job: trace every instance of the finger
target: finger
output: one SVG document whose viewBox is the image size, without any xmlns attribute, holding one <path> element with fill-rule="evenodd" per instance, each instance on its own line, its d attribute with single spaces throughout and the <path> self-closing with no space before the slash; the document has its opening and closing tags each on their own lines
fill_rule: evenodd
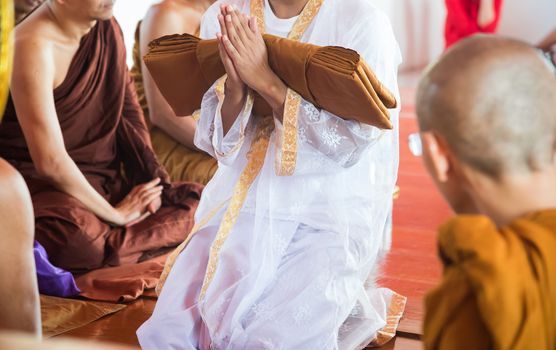
<svg viewBox="0 0 556 350">
<path fill-rule="evenodd" d="M 147 210 L 152 214 L 154 214 L 157 210 L 159 208 L 156 208 L 155 201 L 152 202 L 147 205 Z"/>
<path fill-rule="evenodd" d="M 228 35 L 225 22 L 225 18 L 222 14 L 218 16 L 218 20 L 221 28 L 221 31 L 222 35 Z"/>
<path fill-rule="evenodd" d="M 227 30 L 227 35 L 223 36 L 228 38 L 232 44 L 233 45 L 235 46 L 236 50 L 244 50 L 243 42 L 239 36 L 239 35 L 236 29 L 236 25 L 234 24 L 233 19 L 231 14 L 227 14 L 225 18 L 225 22 Z"/>
<path fill-rule="evenodd" d="M 152 193 L 148 195 L 144 197 L 143 196 L 142 203 L 143 209 L 145 209 L 149 203 L 150 203 L 156 199 L 160 198 L 160 193 Z"/>
<path fill-rule="evenodd" d="M 241 18 L 243 15 L 241 12 L 233 10 L 230 15 L 232 19 L 232 23 L 237 34 L 239 39 L 244 46 L 246 46 L 249 39 L 249 38 L 246 32 Z"/>
<path fill-rule="evenodd" d="M 238 52 L 227 36 L 223 36 L 223 41 L 224 47 L 228 55 L 232 62 L 233 64 L 237 61 L 239 57 L 239 53 Z"/>
<path fill-rule="evenodd" d="M 249 22 L 249 26 L 252 31 L 255 35 L 260 35 L 259 26 L 258 27 L 258 22 L 257 18 L 253 16 L 254 17 L 250 17 Z"/>
<path fill-rule="evenodd" d="M 240 13 L 239 19 L 244 32 L 247 37 L 251 39 L 254 35 L 254 32 L 250 29 L 249 24 L 249 17 L 242 13 Z"/>
<path fill-rule="evenodd" d="M 142 185 L 141 189 L 149 189 L 154 187 L 160 183 L 160 178 L 156 178 Z"/>
<path fill-rule="evenodd" d="M 157 194 L 160 196 L 162 192 L 162 189 L 156 188 L 152 189 L 150 189 L 143 192 L 141 194 L 139 197 L 139 199 L 142 203 L 144 200 L 144 199 L 152 195 L 153 194 Z"/>
<path fill-rule="evenodd" d="M 219 51 L 221 59 L 227 73 L 228 74 L 230 74 L 234 68 L 233 63 L 226 50 L 225 47 L 223 40 L 223 36 L 220 34 L 219 36 L 217 33 L 218 45 Z"/>
</svg>

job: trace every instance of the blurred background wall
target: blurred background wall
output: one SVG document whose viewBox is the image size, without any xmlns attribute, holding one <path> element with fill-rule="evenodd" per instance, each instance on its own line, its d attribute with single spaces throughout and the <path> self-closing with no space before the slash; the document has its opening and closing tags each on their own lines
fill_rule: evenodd
<svg viewBox="0 0 556 350">
<path fill-rule="evenodd" d="M 444 45 L 443 33 L 445 13 L 444 0 L 367 0 L 372 2 L 388 14 L 400 45 L 404 59 L 402 71 L 420 70 L 434 59 L 442 52 Z M 556 28 L 556 0 L 505 0 L 499 31 L 500 34 L 518 38 L 531 43 L 536 43 L 553 28 Z M 117 0 L 115 7 L 115 15 L 123 28 L 128 50 L 128 56 L 130 58 L 136 24 L 145 14 L 149 6 L 159 0 Z"/>
</svg>

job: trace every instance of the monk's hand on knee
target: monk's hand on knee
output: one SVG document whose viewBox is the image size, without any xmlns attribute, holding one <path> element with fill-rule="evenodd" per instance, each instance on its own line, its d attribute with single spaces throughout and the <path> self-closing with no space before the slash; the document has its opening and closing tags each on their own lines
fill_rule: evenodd
<svg viewBox="0 0 556 350">
<path fill-rule="evenodd" d="M 252 89 L 258 92 L 266 88 L 269 82 L 276 78 L 276 76 L 270 67 L 268 61 L 268 55 L 266 45 L 260 32 L 255 18 L 246 16 L 229 5 L 224 20 L 227 34 L 223 36 L 222 41 L 228 55 L 230 57 L 237 72 L 242 81 Z"/>
<path fill-rule="evenodd" d="M 112 224 L 119 226 L 128 226 L 143 220 L 152 213 L 157 211 L 160 207 L 163 187 L 159 185 L 161 179 L 157 178 L 147 183 L 136 186 L 132 190 L 115 208 L 116 214 Z"/>
</svg>

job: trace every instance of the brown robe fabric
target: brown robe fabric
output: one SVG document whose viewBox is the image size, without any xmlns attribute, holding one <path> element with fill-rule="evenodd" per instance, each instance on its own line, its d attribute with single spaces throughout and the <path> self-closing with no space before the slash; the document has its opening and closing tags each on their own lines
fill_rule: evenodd
<svg viewBox="0 0 556 350">
<path fill-rule="evenodd" d="M 58 190 L 37 175 L 18 121 L 12 99 L 9 100 L 3 123 L 0 127 L 0 156 L 5 158 L 22 173 L 30 189 L 36 217 L 36 238 L 46 249 L 53 264 L 73 272 L 82 272 L 103 267 L 135 263 L 147 259 L 170 249 L 183 241 L 193 226 L 193 217 L 202 189 L 201 185 L 189 183 L 170 183 L 168 174 L 158 161 L 152 149 L 147 129 L 126 64 L 126 54 L 122 33 L 116 20 L 100 21 L 82 40 L 79 48 L 73 59 L 65 81 L 53 92 L 58 117 L 67 151 L 93 187 L 114 206 L 135 186 L 159 176 L 165 188 L 163 194 L 163 206 L 158 212 L 130 228 L 113 227 L 101 220 L 74 198 Z"/>
<path fill-rule="evenodd" d="M 485 216 L 463 216 L 453 219 L 441 228 L 439 239 L 440 255 L 445 265 L 442 284 L 429 294 L 426 301 L 426 313 L 424 335 L 426 349 L 493 349 L 498 350 L 521 349 L 552 350 L 556 348 L 556 209 L 537 212 L 518 219 L 500 230 Z"/>
</svg>

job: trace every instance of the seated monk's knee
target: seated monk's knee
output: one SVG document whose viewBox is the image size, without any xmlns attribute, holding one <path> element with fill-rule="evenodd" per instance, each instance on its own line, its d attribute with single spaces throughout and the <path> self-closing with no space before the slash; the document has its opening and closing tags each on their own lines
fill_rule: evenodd
<svg viewBox="0 0 556 350">
<path fill-rule="evenodd" d="M 36 228 L 36 239 L 46 250 L 50 260 L 55 266 L 72 271 L 89 270 L 102 267 L 104 263 L 106 238 L 112 229 L 109 225 L 101 220 L 78 200 L 66 194 L 56 191 L 40 192 L 32 197 L 35 206 Z"/>
<path fill-rule="evenodd" d="M 28 332 L 40 335 L 40 315 L 38 289 L 35 271 L 35 263 L 33 253 L 33 242 L 34 226 L 33 209 L 29 192 L 24 180 L 18 172 L 6 162 L 0 158 L 0 223 L 0 238 L 2 242 L 0 246 L 0 316 L 0 329 L 9 329 Z"/>
</svg>

